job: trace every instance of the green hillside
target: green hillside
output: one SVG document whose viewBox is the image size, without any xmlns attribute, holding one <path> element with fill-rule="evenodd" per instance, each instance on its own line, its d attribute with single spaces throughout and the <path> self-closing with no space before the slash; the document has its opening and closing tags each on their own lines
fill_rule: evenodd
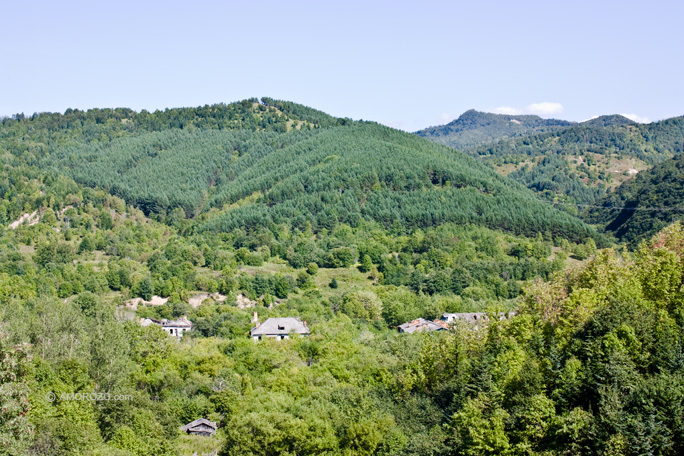
<svg viewBox="0 0 684 456">
<path fill-rule="evenodd" d="M 229 231 L 237 227 L 255 228 L 273 223 L 303 226 L 309 222 L 314 230 L 334 228 L 338 223 L 357 225 L 360 220 L 377 221 L 387 228 L 397 225 L 406 230 L 435 226 L 448 222 L 476 224 L 526 235 L 543 232 L 573 240 L 581 240 L 593 235 L 590 229 L 576 220 L 547 206 L 518 184 L 499 176 L 490 169 L 471 158 L 418 137 L 375 124 L 327 119 L 327 123 L 308 113 L 298 116 L 313 127 L 285 132 L 279 125 L 255 122 L 253 130 L 239 129 L 219 130 L 170 128 L 159 132 L 136 133 L 109 141 L 94 141 L 63 147 L 45 155 L 38 162 L 39 167 L 64 174 L 87 186 L 102 188 L 151 214 L 163 217 L 180 208 L 187 218 L 206 213 L 203 229 Z M 284 108 L 282 117 L 297 109 L 284 104 L 277 109 Z"/>
<path fill-rule="evenodd" d="M 635 174 L 684 151 L 684 117 L 679 117 L 649 124 L 637 124 L 621 116 L 603 116 L 557 132 L 506 140 L 466 151 L 480 158 L 494 167 L 497 171 L 514 179 L 551 201 L 562 203 L 562 207 L 575 212 L 574 204 L 593 204 L 614 188 L 631 178 Z"/>
<path fill-rule="evenodd" d="M 289 135 L 247 130 L 206 130 L 168 129 L 160 132 L 145 133 L 115 140 L 61 148 L 40 161 L 40 167 L 68 174 L 79 182 L 92 187 L 100 187 L 143 209 L 147 214 L 171 211 L 179 207 L 189 216 L 195 216 L 206 202 L 208 192 L 216 186 L 223 187 L 232 178 L 244 171 L 275 150 L 313 135 L 307 131 L 296 135 Z"/>
<path fill-rule="evenodd" d="M 377 125 L 366 124 L 339 128 L 322 132 L 308 140 L 275 152 L 238 177 L 213 199 L 215 204 L 231 204 L 256 192 L 265 195 L 253 204 L 230 210 L 211 221 L 207 227 L 223 230 L 245 225 L 247 221 L 260 224 L 279 223 L 285 220 L 310 221 L 313 226 L 331 228 L 337 222 L 355 225 L 359 219 L 374 220 L 388 228 L 398 225 L 404 229 L 423 228 L 449 222 L 472 223 L 526 235 L 547 231 L 571 239 L 582 239 L 590 234 L 586 228 L 546 207 L 516 184 L 500 177 L 474 160 L 410 135 Z"/>
<path fill-rule="evenodd" d="M 639 241 L 652 236 L 659 230 L 677 220 L 681 220 L 684 213 L 684 155 L 681 154 L 656 165 L 651 169 L 642 172 L 633 179 L 624 183 L 612 193 L 597 203 L 597 207 L 588 208 L 584 217 L 594 223 L 605 225 L 607 231 L 613 232 L 619 239 L 634 245 Z"/>
<path fill-rule="evenodd" d="M 445 125 L 426 128 L 414 133 L 433 141 L 460 150 L 464 150 L 486 144 L 494 143 L 499 140 L 561 130 L 574 124 L 571 122 L 553 119 L 543 119 L 535 115 L 515 115 L 497 114 L 468 110 L 457 119 Z"/>
<path fill-rule="evenodd" d="M 611 126 L 632 125 L 637 125 L 637 122 L 633 121 L 625 116 L 615 114 L 613 115 L 608 115 L 598 116 L 589 120 L 580 123 L 584 126 L 593 127 L 607 127 Z"/>
<path fill-rule="evenodd" d="M 684 233 L 679 225 L 667 228 L 640 251 L 597 250 L 598 235 L 579 220 L 552 208 L 523 186 L 470 157 L 418 137 L 374 124 L 333 118 L 312 109 L 285 102 L 249 100 L 236 104 L 143 113 L 117 109 L 5 118 L 0 129 L 0 417 L 0 454 L 19 456 L 186 456 L 216 453 L 231 456 L 277 455 L 452 456 L 456 454 L 680 454 L 684 448 L 681 399 L 684 395 L 681 291 Z M 298 317 L 307 322 L 312 334 L 287 340 L 249 340 L 256 318 Z M 477 325 L 459 324 L 440 332 L 401 334 L 396 326 L 418 318 L 437 319 L 445 312 L 489 312 Z M 177 319 L 186 316 L 194 326 L 177 341 L 156 325 L 141 326 L 140 318 Z M 180 427 L 202 416 L 220 425 L 215 438 L 185 435 Z"/>
</svg>

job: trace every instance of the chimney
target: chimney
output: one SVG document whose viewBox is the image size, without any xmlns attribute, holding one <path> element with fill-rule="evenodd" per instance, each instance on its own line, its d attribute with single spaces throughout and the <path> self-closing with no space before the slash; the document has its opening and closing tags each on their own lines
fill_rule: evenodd
<svg viewBox="0 0 684 456">
<path fill-rule="evenodd" d="M 258 321 L 258 312 L 256 311 L 254 311 L 253 316 L 253 318 L 251 322 L 254 323 L 258 323 L 259 319 Z"/>
</svg>

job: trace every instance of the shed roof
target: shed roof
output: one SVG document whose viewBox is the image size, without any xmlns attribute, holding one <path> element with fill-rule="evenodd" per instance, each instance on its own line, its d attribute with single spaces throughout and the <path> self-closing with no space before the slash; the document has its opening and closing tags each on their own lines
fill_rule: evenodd
<svg viewBox="0 0 684 456">
<path fill-rule="evenodd" d="M 204 418 L 199 418 L 189 423 L 182 427 L 181 428 L 182 431 L 187 431 L 197 426 L 202 424 L 206 425 L 215 429 L 217 429 L 217 423 Z"/>
</svg>

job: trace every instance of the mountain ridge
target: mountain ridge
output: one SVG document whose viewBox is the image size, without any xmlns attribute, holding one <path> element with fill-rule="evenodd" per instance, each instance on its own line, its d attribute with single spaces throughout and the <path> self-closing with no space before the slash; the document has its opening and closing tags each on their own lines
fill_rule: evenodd
<svg viewBox="0 0 684 456">
<path fill-rule="evenodd" d="M 585 126 L 600 126 L 607 127 L 605 126 L 626 125 L 635 125 L 638 123 L 622 115 L 618 114 L 614 114 L 610 115 L 603 115 L 578 123 Z"/>
<path fill-rule="evenodd" d="M 227 104 L 139 113 L 124 109 L 114 110 L 68 111 L 63 115 L 49 114 L 4 121 L 0 136 L 12 154 L 10 162 L 29 163 L 57 175 L 65 175 L 90 188 L 101 188 L 142 209 L 149 216 L 167 217 L 170 213 L 203 220 L 200 226 L 215 230 L 230 230 L 238 226 L 256 227 L 273 223 L 303 226 L 308 222 L 314 230 L 329 229 L 341 223 L 355 225 L 361 220 L 374 220 L 388 228 L 396 224 L 410 230 L 451 222 L 478 224 L 526 235 L 545 232 L 579 241 L 598 235 L 586 225 L 547 205 L 519 184 L 499 175 L 475 159 L 419 137 L 371 122 L 337 118 L 295 103 L 265 98 Z"/>
<path fill-rule="evenodd" d="M 511 137 L 524 136 L 536 132 L 552 131 L 573 125 L 573 122 L 555 119 L 544 119 L 535 115 L 515 115 L 490 113 L 470 109 L 454 120 L 445 125 L 428 127 L 414 133 L 444 145 L 461 150 L 480 145 L 492 143 L 504 138 Z"/>
<path fill-rule="evenodd" d="M 647 124 L 640 124 L 618 114 L 602 116 L 549 132 L 526 134 L 512 138 L 502 138 L 492 143 L 479 145 L 463 149 L 467 153 L 477 157 L 487 163 L 499 172 L 520 182 L 543 197 L 555 203 L 565 203 L 562 207 L 574 214 L 578 213 L 570 204 L 594 204 L 609 192 L 638 173 L 684 150 L 684 117 L 677 117 Z M 480 118 L 483 114 L 470 110 L 464 118 Z M 486 119 L 507 119 L 506 115 L 485 115 Z M 439 141 L 432 136 L 427 139 Z"/>
</svg>

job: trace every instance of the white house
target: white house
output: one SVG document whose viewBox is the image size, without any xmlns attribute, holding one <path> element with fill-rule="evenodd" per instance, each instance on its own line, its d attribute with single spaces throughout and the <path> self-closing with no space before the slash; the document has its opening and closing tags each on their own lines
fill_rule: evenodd
<svg viewBox="0 0 684 456">
<path fill-rule="evenodd" d="M 184 333 L 192 329 L 192 323 L 184 317 L 177 320 L 169 320 L 165 319 L 159 320 L 146 318 L 141 320 L 140 323 L 143 326 L 157 325 L 162 327 L 162 329 L 171 335 L 179 339 L 181 339 Z"/>
</svg>

